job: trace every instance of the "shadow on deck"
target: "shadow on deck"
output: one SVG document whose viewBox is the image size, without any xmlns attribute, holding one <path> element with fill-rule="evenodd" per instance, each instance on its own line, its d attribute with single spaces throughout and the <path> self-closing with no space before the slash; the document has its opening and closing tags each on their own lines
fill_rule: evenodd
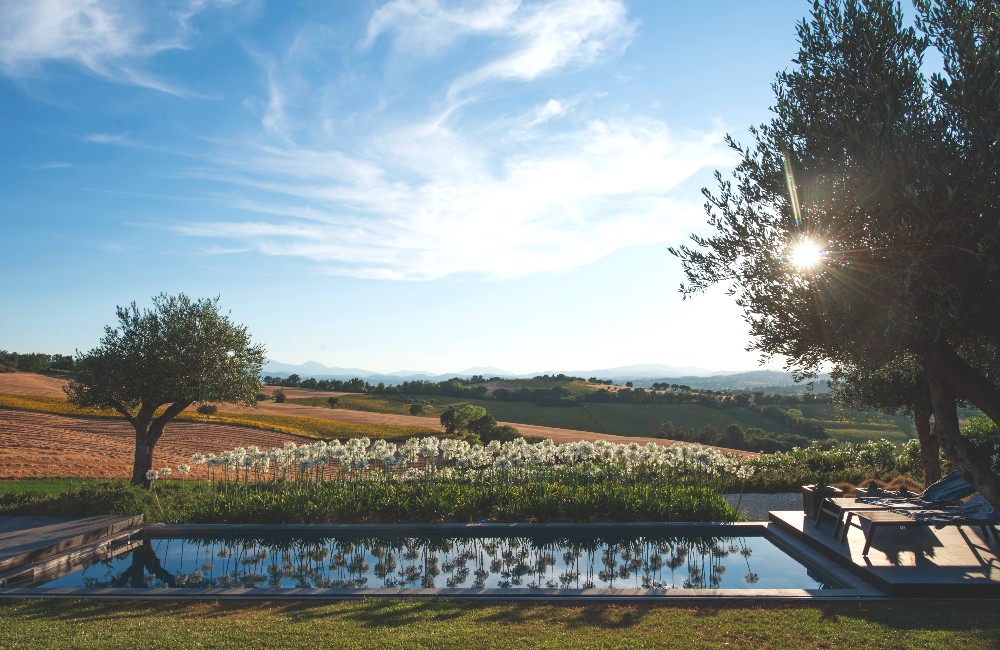
<svg viewBox="0 0 1000 650">
<path fill-rule="evenodd" d="M 891 597 L 915 597 L 1000 598 L 1000 544 L 982 536 L 978 528 L 953 526 L 938 530 L 931 526 L 902 528 L 896 527 L 880 528 L 867 556 L 862 555 L 866 537 L 859 528 L 851 526 L 844 541 L 833 535 L 835 522 L 827 517 L 819 527 L 801 511 L 775 511 L 769 513 L 769 521 Z"/>
</svg>

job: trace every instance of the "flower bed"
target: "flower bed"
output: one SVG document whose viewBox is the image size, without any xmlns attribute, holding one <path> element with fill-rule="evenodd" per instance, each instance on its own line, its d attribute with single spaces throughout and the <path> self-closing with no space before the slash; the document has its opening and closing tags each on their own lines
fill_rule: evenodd
<svg viewBox="0 0 1000 650">
<path fill-rule="evenodd" d="M 291 443 L 265 451 L 253 447 L 239 448 L 216 455 L 197 454 L 191 462 L 206 464 L 212 477 L 213 498 L 196 517 L 202 521 L 270 523 L 336 521 L 461 520 L 488 519 L 504 521 L 605 520 L 705 521 L 734 520 L 737 515 L 720 495 L 749 470 L 740 458 L 697 446 L 621 445 L 601 441 L 557 444 L 547 441 L 529 445 L 523 440 L 477 446 L 458 440 L 424 437 L 398 445 L 382 440 L 357 439 L 297 446 Z M 162 478 L 155 470 L 150 478 Z"/>
</svg>

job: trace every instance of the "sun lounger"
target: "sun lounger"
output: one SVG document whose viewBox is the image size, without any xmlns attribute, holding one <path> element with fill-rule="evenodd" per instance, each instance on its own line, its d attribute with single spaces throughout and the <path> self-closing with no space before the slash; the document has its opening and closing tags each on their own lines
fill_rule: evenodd
<svg viewBox="0 0 1000 650">
<path fill-rule="evenodd" d="M 938 508 L 944 505 L 957 502 L 977 492 L 957 471 L 953 471 L 928 487 L 919 494 L 907 496 L 859 497 L 856 502 L 865 504 L 880 505 L 889 508 L 905 506 L 914 506 L 932 508 Z"/>
<path fill-rule="evenodd" d="M 841 498 L 826 498 L 818 510 L 814 524 L 818 528 L 825 516 L 835 517 L 837 522 L 832 535 L 836 538 L 845 524 L 844 515 L 852 511 L 873 511 L 896 508 L 925 508 L 939 508 L 956 503 L 961 499 L 974 493 L 975 489 L 959 475 L 958 471 L 953 471 L 946 476 L 932 484 L 919 494 L 907 496 L 903 496 L 893 493 L 877 497 Z"/>
<path fill-rule="evenodd" d="M 833 533 L 833 537 L 838 537 L 844 520 L 844 516 L 847 512 L 856 511 L 865 511 L 886 510 L 886 506 L 876 503 L 866 503 L 857 501 L 855 498 L 846 497 L 842 498 L 825 498 L 817 513 L 814 523 L 815 527 L 819 528 L 824 518 L 828 516 L 836 519 L 836 524 Z"/>
<path fill-rule="evenodd" d="M 1000 520 L 1000 515 L 985 498 L 977 494 L 964 504 L 946 510 L 913 510 L 899 509 L 895 510 L 849 511 L 844 525 L 841 543 L 845 542 L 853 518 L 858 518 L 857 527 L 861 529 L 865 537 L 865 544 L 861 556 L 867 556 L 877 529 L 886 526 L 911 527 L 917 526 L 942 528 L 946 526 L 972 526 L 980 528 L 984 537 L 988 539 L 990 530 L 995 541 L 1000 541 L 1000 535 L 996 527 Z"/>
</svg>

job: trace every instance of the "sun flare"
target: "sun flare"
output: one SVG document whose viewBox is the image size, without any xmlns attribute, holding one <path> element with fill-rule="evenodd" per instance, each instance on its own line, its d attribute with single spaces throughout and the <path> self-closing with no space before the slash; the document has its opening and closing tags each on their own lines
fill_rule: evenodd
<svg viewBox="0 0 1000 650">
<path fill-rule="evenodd" d="M 789 258 L 793 266 L 801 270 L 807 270 L 815 267 L 822 262 L 826 253 L 820 244 L 813 240 L 805 238 L 794 245 L 791 249 Z"/>
</svg>

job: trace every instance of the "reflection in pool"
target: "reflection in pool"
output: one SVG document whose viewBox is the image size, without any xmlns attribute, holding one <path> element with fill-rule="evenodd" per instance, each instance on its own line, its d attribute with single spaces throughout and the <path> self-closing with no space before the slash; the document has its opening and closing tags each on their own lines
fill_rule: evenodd
<svg viewBox="0 0 1000 650">
<path fill-rule="evenodd" d="M 148 538 L 121 553 L 45 583 L 43 576 L 37 587 L 136 588 L 392 588 L 441 588 L 518 590 L 616 588 L 651 589 L 839 588 L 837 582 L 793 558 L 764 536 L 635 536 L 516 536 L 326 537 L 283 539 L 272 537 L 241 538 L 223 537 L 194 539 Z"/>
</svg>

